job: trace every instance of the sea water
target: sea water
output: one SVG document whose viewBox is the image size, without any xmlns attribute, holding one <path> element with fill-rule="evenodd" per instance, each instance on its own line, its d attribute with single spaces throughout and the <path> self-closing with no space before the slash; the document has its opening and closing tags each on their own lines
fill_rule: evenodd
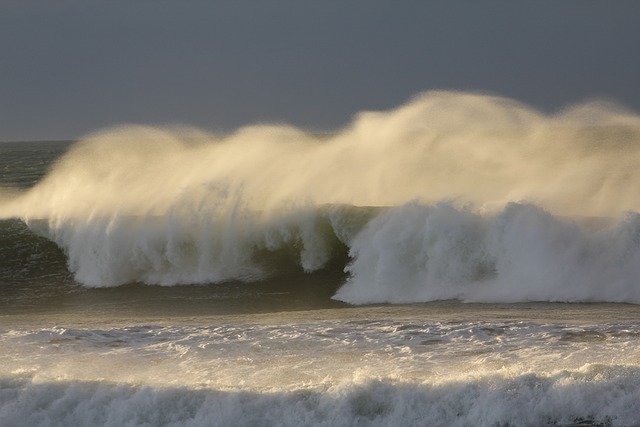
<svg viewBox="0 0 640 427">
<path fill-rule="evenodd" d="M 141 425 L 211 426 L 262 425 L 391 426 L 640 426 L 640 196 L 640 117 L 608 103 L 584 104 L 549 117 L 510 100 L 477 94 L 427 93 L 394 111 L 360 114 L 349 127 L 332 135 L 315 135 L 285 126 L 251 126 L 222 137 L 191 129 L 127 127 L 100 132 L 76 142 L 0 143 L 0 426 Z"/>
</svg>

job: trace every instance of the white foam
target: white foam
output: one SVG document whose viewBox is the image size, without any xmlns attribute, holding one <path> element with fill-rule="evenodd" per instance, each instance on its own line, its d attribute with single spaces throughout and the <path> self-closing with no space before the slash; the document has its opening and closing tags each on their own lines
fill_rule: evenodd
<svg viewBox="0 0 640 427">
<path fill-rule="evenodd" d="M 601 424 L 615 426 L 635 426 L 640 416 L 640 369 L 636 365 L 638 354 L 636 324 L 610 323 L 563 325 L 516 321 L 433 322 L 420 320 L 425 311 L 406 321 L 383 319 L 294 321 L 279 317 L 282 323 L 228 324 L 209 326 L 136 326 L 88 329 L 61 328 L 4 331 L 0 336 L 0 424 L 4 426 L 123 425 L 160 425 L 191 426 L 220 425 L 349 426 L 354 425 L 517 426 Z"/>
<path fill-rule="evenodd" d="M 452 299 L 480 302 L 573 301 L 603 301 L 640 303 L 640 241 L 637 237 L 640 232 L 640 214 L 630 213 L 612 228 L 592 231 L 566 219 L 559 219 L 532 205 L 511 204 L 501 212 L 484 216 L 447 205 L 431 207 L 413 203 L 390 210 L 369 223 L 354 241 L 350 251 L 353 260 L 347 269 L 351 276 L 345 286 L 338 291 L 335 298 L 356 304 L 380 302 L 402 303 Z"/>
<path fill-rule="evenodd" d="M 515 426 L 566 425 L 596 425 L 629 426 L 637 425 L 640 414 L 637 404 L 640 394 L 637 381 L 639 373 L 637 368 L 588 366 L 581 370 L 545 376 L 530 374 L 511 377 L 492 376 L 465 383 L 444 383 L 435 385 L 397 384 L 385 381 L 368 381 L 337 386 L 324 391 L 301 390 L 279 393 L 231 392 L 202 389 L 169 388 L 163 389 L 92 382 L 37 383 L 18 379 L 1 379 L 0 386 L 3 391 L 0 409 L 0 424 L 8 426 L 66 426 L 70 425 L 137 426 L 161 425 L 166 426 L 247 426 L 270 425 L 295 426 L 387 426 L 391 425 L 474 426 L 506 425 Z"/>
</svg>

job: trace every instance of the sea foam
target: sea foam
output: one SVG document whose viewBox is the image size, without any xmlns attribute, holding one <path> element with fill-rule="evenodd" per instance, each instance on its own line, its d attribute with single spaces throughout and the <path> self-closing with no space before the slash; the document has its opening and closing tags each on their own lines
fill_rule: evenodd
<svg viewBox="0 0 640 427">
<path fill-rule="evenodd" d="M 437 384 L 396 384 L 392 382 L 372 380 L 338 385 L 323 391 L 301 389 L 284 392 L 223 391 L 202 389 L 158 388 L 98 382 L 64 382 L 40 383 L 18 378 L 0 378 L 0 422 L 4 425 L 60 426 L 65 425 L 141 426 L 146 425 L 181 426 L 217 425 L 222 426 L 242 425 L 323 426 L 365 426 L 414 425 L 453 426 L 484 425 L 535 426 L 545 425 L 564 426 L 635 426 L 640 415 L 636 402 L 640 397 L 638 390 L 638 368 L 618 366 L 587 366 L 577 371 L 565 371 L 550 375 L 525 374 L 508 377 L 497 375 L 461 382 L 444 382 Z"/>
<path fill-rule="evenodd" d="M 334 298 L 353 303 L 367 303 L 386 302 L 401 303 L 453 299 L 478 302 L 580 301 L 640 302 L 640 214 L 630 213 L 614 226 L 593 231 L 581 226 L 575 221 L 556 218 L 534 205 L 511 204 L 496 214 L 484 216 L 446 205 L 434 206 L 409 204 L 390 210 L 371 221 L 355 239 L 350 249 L 352 261 L 347 267 L 350 277 Z"/>
</svg>

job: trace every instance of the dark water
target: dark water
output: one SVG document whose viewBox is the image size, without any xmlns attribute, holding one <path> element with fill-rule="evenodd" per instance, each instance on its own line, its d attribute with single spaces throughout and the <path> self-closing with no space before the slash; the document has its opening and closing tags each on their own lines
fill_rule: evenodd
<svg viewBox="0 0 640 427">
<path fill-rule="evenodd" d="M 10 142 L 0 143 L 0 185 L 5 186 L 14 186 L 22 189 L 26 189 L 31 187 L 42 178 L 58 158 L 64 153 L 74 141 L 42 141 L 40 142 Z"/>
</svg>

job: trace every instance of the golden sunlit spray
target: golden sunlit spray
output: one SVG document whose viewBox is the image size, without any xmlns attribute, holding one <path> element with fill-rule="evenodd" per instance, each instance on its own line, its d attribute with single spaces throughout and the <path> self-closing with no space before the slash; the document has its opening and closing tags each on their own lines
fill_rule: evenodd
<svg viewBox="0 0 640 427">
<path fill-rule="evenodd" d="M 287 126 L 249 126 L 223 138 L 190 129 L 174 129 L 128 126 L 97 133 L 77 143 L 42 182 L 26 194 L 0 207 L 1 216 L 37 217 L 163 214 L 178 203 L 214 203 L 219 209 L 241 201 L 249 210 L 266 211 L 293 204 L 344 204 L 381 206 L 398 205 L 414 199 L 427 203 L 449 199 L 482 210 L 493 209 L 511 201 L 529 201 L 561 215 L 613 215 L 640 208 L 640 116 L 605 103 L 580 104 L 550 117 L 509 99 L 484 95 L 446 92 L 427 92 L 393 111 L 359 113 L 351 125 L 335 134 L 318 136 Z"/>
</svg>

